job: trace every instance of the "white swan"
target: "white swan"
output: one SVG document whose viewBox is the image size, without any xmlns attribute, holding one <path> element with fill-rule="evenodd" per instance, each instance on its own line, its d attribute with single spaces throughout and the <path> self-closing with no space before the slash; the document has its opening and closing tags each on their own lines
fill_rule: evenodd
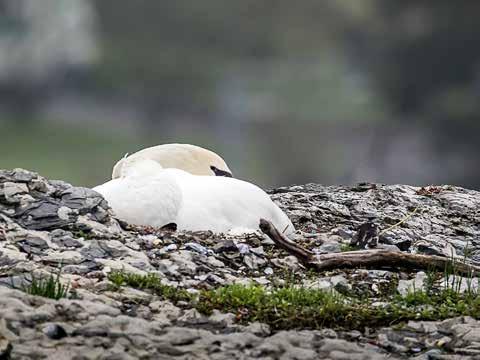
<svg viewBox="0 0 480 360">
<path fill-rule="evenodd" d="M 187 144 L 165 144 L 147 148 L 125 157 L 117 162 L 113 169 L 112 176 L 112 180 L 122 176 L 123 169 L 139 161 L 148 159 L 156 161 L 164 168 L 175 168 L 183 170 L 195 175 L 211 175 L 232 177 L 232 173 L 226 163 L 220 156 L 213 152 L 198 146 Z"/>
<path fill-rule="evenodd" d="M 120 219 L 133 224 L 160 227 L 170 223 L 176 223 L 179 230 L 189 230 L 193 231 L 208 230 L 219 233 L 232 231 L 236 233 L 246 233 L 258 230 L 260 217 L 270 221 L 281 231 L 288 235 L 295 231 L 294 226 L 286 215 L 270 198 L 264 191 L 251 183 L 228 177 L 193 175 L 185 171 L 177 169 L 165 169 L 156 161 L 147 159 L 128 164 L 122 171 L 122 176 L 94 188 L 98 192 L 103 195 L 115 213 Z"/>
</svg>

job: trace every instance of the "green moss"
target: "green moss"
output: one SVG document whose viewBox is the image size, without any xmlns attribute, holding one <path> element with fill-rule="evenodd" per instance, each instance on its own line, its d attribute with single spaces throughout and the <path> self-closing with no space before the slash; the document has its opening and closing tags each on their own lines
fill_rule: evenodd
<svg viewBox="0 0 480 360">
<path fill-rule="evenodd" d="M 202 312 L 208 314 L 214 309 L 236 313 L 238 319 L 246 322 L 253 321 L 259 321 L 267 323 L 274 328 L 302 328 L 306 327 L 319 328 L 325 326 L 332 326 L 338 321 L 346 322 L 346 316 L 350 316 L 351 312 L 347 310 L 348 304 L 344 298 L 334 293 L 297 287 L 287 287 L 268 290 L 261 286 L 257 285 L 246 286 L 242 285 L 231 285 L 210 291 L 202 291 L 198 299 L 197 309 Z"/>
<path fill-rule="evenodd" d="M 388 300 L 389 298 L 397 293 L 398 284 L 399 284 L 398 274 L 392 274 L 392 277 L 385 281 L 384 281 L 377 283 L 377 287 L 378 289 L 377 291 L 381 299 L 386 299 Z"/>
<path fill-rule="evenodd" d="M 333 292 L 295 287 L 274 288 L 269 290 L 257 285 L 231 285 L 214 290 L 201 292 L 196 308 L 207 315 L 216 309 L 226 312 L 232 312 L 237 314 L 237 318 L 245 322 L 256 321 L 265 322 L 275 329 L 331 327 L 336 328 L 361 329 L 366 326 L 372 327 L 390 325 L 410 320 L 438 320 L 461 315 L 468 315 L 476 318 L 480 317 L 480 297 L 476 295 L 462 294 L 450 289 L 441 291 L 437 294 L 428 293 L 424 291 L 413 291 L 404 296 L 396 295 L 392 297 L 382 305 L 374 306 L 371 300 L 367 299 L 360 300 L 346 297 Z"/>
<path fill-rule="evenodd" d="M 187 292 L 187 291 L 170 286 L 161 283 L 161 278 L 152 273 L 145 275 L 140 275 L 131 273 L 127 273 L 123 271 L 112 271 L 108 276 L 108 280 L 111 281 L 114 288 L 118 289 L 123 286 L 127 286 L 138 289 L 151 291 L 155 294 L 169 300 L 174 302 L 183 301 L 192 301 L 192 295 Z"/>
<path fill-rule="evenodd" d="M 141 275 L 129 274 L 122 271 L 113 271 L 108 278 L 115 287 L 127 286 L 149 290 L 173 302 L 184 301 L 188 302 L 199 311 L 207 315 L 211 314 L 215 309 L 236 314 L 238 321 L 245 323 L 256 321 L 267 323 L 274 329 L 291 329 L 295 328 L 316 329 L 325 327 L 347 329 L 362 329 L 366 326 L 370 327 L 389 326 L 411 320 L 437 320 L 466 315 L 480 319 L 480 295 L 474 291 L 460 292 L 452 286 L 442 290 L 436 290 L 430 285 L 425 289 L 411 291 L 404 296 L 397 294 L 385 296 L 382 303 L 375 304 L 376 298 L 357 298 L 340 294 L 334 291 L 327 291 L 302 287 L 287 281 L 286 285 L 267 288 L 256 284 L 246 285 L 230 285 L 211 290 L 203 290 L 197 295 L 192 295 L 183 290 L 161 284 L 161 280 L 156 274 Z"/>
<path fill-rule="evenodd" d="M 72 232 L 72 233 L 75 238 L 82 238 L 86 240 L 90 240 L 95 239 L 95 238 L 94 234 L 90 231 L 78 230 L 76 230 Z"/>
<path fill-rule="evenodd" d="M 359 249 L 349 244 L 341 244 L 340 248 L 341 252 L 346 252 L 358 250 Z"/>
</svg>

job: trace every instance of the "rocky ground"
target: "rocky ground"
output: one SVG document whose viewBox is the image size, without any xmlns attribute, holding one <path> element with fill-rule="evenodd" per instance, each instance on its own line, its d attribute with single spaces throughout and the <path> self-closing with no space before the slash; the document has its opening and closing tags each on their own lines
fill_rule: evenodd
<svg viewBox="0 0 480 360">
<path fill-rule="evenodd" d="M 11 171 L 0 171 L 0 359 L 307 359 L 380 359 L 384 358 L 447 359 L 480 359 L 480 322 L 470 317 L 459 317 L 438 321 L 409 321 L 388 327 L 353 329 L 327 324 L 317 329 L 274 329 L 268 324 L 239 322 L 239 314 L 217 311 L 207 316 L 185 301 L 171 302 L 151 292 L 128 287 L 115 288 L 107 276 L 116 270 L 143 275 L 155 273 L 163 284 L 193 293 L 235 283 L 248 284 L 252 282 L 265 286 L 282 284 L 292 279 L 304 286 L 381 298 L 383 291 L 405 292 L 413 283 L 421 288 L 425 273 L 406 273 L 397 269 L 341 270 L 318 274 L 306 269 L 293 257 L 275 247 L 271 241 L 260 234 L 244 236 L 218 235 L 207 232 L 188 233 L 130 226 L 114 219 L 102 197 L 92 190 L 75 187 L 60 181 L 49 181 L 34 173 L 19 169 Z M 352 187 L 309 185 L 279 188 L 271 191 L 271 196 L 290 216 L 298 230 L 295 241 L 318 254 L 344 251 L 361 224 L 372 221 L 385 231 L 380 238 L 380 246 L 406 251 L 460 258 L 475 262 L 480 260 L 480 193 L 450 186 L 419 188 L 401 185 L 392 186 L 365 184 Z M 68 297 L 56 300 L 24 293 L 31 282 L 60 271 L 62 283 L 69 285 Z M 402 219 L 404 223 L 387 230 Z"/>
</svg>

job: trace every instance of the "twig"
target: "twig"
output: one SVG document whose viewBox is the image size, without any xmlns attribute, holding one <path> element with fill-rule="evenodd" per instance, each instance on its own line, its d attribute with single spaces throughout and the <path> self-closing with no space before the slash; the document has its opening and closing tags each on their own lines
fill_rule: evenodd
<svg viewBox="0 0 480 360">
<path fill-rule="evenodd" d="M 418 207 L 416 207 L 413 211 L 406 215 L 403 219 L 391 226 L 386 229 L 382 230 L 379 235 L 380 236 L 391 230 L 392 230 L 402 224 L 408 220 L 418 211 Z"/>
<path fill-rule="evenodd" d="M 260 219 L 260 229 L 280 247 L 298 258 L 305 266 L 314 268 L 318 271 L 324 271 L 343 268 L 383 268 L 396 269 L 401 268 L 415 270 L 434 270 L 444 271 L 450 267 L 454 267 L 457 273 L 469 276 L 480 276 L 480 267 L 460 262 L 457 262 L 445 257 L 406 253 L 381 249 L 354 251 L 317 255 L 287 239 L 282 233 L 277 230 L 273 224 L 266 220 Z"/>
<path fill-rule="evenodd" d="M 288 252 L 297 257 L 302 262 L 306 263 L 312 260 L 314 253 L 310 251 L 299 246 L 287 239 L 283 233 L 279 232 L 272 223 L 264 219 L 260 219 L 260 229 L 273 240 L 276 244 L 284 249 Z"/>
</svg>

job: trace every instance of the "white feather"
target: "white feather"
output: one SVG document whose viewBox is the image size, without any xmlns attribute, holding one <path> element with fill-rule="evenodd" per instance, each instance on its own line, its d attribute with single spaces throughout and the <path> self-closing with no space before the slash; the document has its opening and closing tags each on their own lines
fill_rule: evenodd
<svg viewBox="0 0 480 360">
<path fill-rule="evenodd" d="M 245 232 L 252 232 L 258 230 L 260 217 L 270 221 L 281 231 L 285 230 L 286 235 L 291 234 L 294 230 L 293 224 L 283 212 L 270 198 L 265 192 L 253 184 L 233 178 L 194 175 L 178 169 L 162 169 L 157 162 L 151 160 L 137 161 L 128 168 L 124 168 L 121 176 L 93 189 L 103 195 L 118 217 L 132 224 L 153 226 L 160 227 L 169 223 L 174 222 L 180 230 L 209 230 L 218 233 L 241 229 Z"/>
<path fill-rule="evenodd" d="M 201 147 L 189 144 L 164 144 L 143 149 L 130 155 L 127 154 L 117 162 L 112 171 L 112 179 L 118 178 L 122 176 L 125 167 L 145 160 L 152 160 L 157 162 L 165 168 L 175 168 L 183 170 L 195 175 L 215 175 L 210 167 L 214 166 L 220 170 L 230 173 L 232 173 L 223 159 L 215 153 Z"/>
</svg>

